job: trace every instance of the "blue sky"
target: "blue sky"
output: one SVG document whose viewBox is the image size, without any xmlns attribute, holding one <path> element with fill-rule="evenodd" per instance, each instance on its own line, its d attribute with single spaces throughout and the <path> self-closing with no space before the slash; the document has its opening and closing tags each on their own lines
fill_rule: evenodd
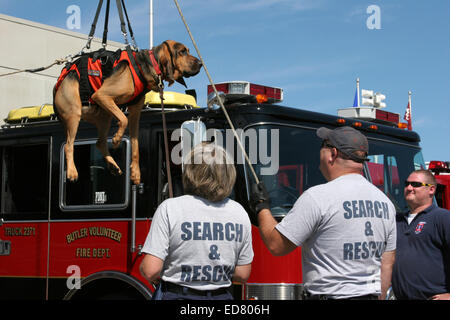
<svg viewBox="0 0 450 320">
<path fill-rule="evenodd" d="M 338 108 L 352 107 L 355 90 L 355 79 L 359 76 L 361 89 L 369 89 L 386 95 L 387 111 L 398 113 L 403 117 L 408 100 L 408 90 L 412 91 L 412 105 L 413 129 L 419 133 L 425 160 L 450 160 L 450 0 L 415 1 L 403 0 L 178 0 L 214 82 L 233 80 L 243 80 L 284 88 L 284 105 L 336 115 Z M 80 29 L 72 30 L 88 34 L 98 1 L 86 0 L 0 0 L 0 13 L 64 28 L 70 15 L 66 11 L 70 5 L 80 6 L 81 18 Z M 167 39 L 173 39 L 184 43 L 195 53 L 194 48 L 172 0 L 154 0 L 154 45 L 158 44 Z M 149 0 L 126 0 L 127 9 L 139 48 L 149 48 Z M 199 75 L 186 81 L 189 87 L 197 90 L 200 105 L 205 106 L 208 80 L 203 70 Z M 115 2 L 111 1 L 111 16 L 109 25 L 109 39 L 122 42 Z M 373 17 L 373 11 L 366 13 L 370 5 L 376 5 L 380 10 L 380 29 L 369 29 L 366 22 Z M 95 35 L 101 37 L 104 17 L 100 17 Z M 176 84 L 170 89 L 183 92 L 183 87 Z"/>
</svg>

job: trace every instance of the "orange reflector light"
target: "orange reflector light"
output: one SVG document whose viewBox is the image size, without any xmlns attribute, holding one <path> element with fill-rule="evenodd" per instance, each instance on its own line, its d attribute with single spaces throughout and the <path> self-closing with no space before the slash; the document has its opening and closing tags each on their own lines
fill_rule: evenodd
<svg viewBox="0 0 450 320">
<path fill-rule="evenodd" d="M 345 121 L 347 120 L 340 118 L 338 120 L 337 118 L 337 123 L 343 125 L 347 122 Z"/>
<path fill-rule="evenodd" d="M 362 127 L 362 123 L 360 122 L 355 122 L 352 124 L 354 127 L 361 128 Z"/>
<path fill-rule="evenodd" d="M 378 126 L 376 125 L 370 125 L 368 128 L 371 130 L 378 130 Z"/>
<path fill-rule="evenodd" d="M 262 94 L 258 94 L 257 93 L 256 98 L 257 103 L 263 103 L 268 101 L 268 97 L 266 95 Z"/>
<path fill-rule="evenodd" d="M 406 129 L 408 126 L 408 124 L 407 123 L 399 122 L 398 124 L 398 128 L 402 129 Z"/>
</svg>

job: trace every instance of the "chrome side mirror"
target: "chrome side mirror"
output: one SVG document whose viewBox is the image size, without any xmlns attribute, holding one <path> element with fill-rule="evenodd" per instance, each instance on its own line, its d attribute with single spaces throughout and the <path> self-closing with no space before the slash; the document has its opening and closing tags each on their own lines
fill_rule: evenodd
<svg viewBox="0 0 450 320">
<path fill-rule="evenodd" d="M 215 92 L 211 92 L 208 96 L 207 99 L 207 105 L 209 110 L 216 110 L 220 109 L 220 102 L 224 103 L 225 101 L 225 93 L 220 91 L 219 91 L 217 96 Z"/>
</svg>

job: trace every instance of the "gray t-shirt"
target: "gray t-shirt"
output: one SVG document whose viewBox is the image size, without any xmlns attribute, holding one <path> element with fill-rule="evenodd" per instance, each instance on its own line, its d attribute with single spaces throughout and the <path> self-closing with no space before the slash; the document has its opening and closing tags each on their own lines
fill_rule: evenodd
<svg viewBox="0 0 450 320">
<path fill-rule="evenodd" d="M 310 188 L 301 195 L 290 212 L 275 228 L 297 246 L 302 246 L 302 259 L 303 277 L 305 288 L 312 294 L 320 294 L 327 295 L 337 298 L 346 298 L 371 294 L 380 294 L 381 290 L 380 272 L 381 256 L 385 251 L 396 250 L 396 239 L 395 208 L 391 201 L 378 189 L 359 174 L 348 174 L 321 185 Z"/>
<path fill-rule="evenodd" d="M 170 199 L 161 203 L 154 215 L 150 230 L 142 251 L 164 260 L 162 280 L 201 290 L 211 290 L 231 286 L 231 279 L 236 265 L 246 265 L 251 263 L 253 259 L 251 224 L 247 213 L 240 204 L 230 199 L 215 203 L 196 196 L 187 195 Z"/>
</svg>

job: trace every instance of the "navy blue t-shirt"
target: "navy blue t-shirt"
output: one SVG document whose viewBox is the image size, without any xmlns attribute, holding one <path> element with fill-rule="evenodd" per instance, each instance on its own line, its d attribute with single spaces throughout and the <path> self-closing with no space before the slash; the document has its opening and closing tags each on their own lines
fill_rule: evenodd
<svg viewBox="0 0 450 320">
<path fill-rule="evenodd" d="M 397 214 L 397 243 L 396 256 L 392 279 L 392 285 L 394 293 L 397 299 L 427 299 L 436 294 L 450 292 L 450 211 L 439 207 L 433 204 L 429 207 L 417 215 L 409 225 L 407 221 L 407 214 Z"/>
</svg>

